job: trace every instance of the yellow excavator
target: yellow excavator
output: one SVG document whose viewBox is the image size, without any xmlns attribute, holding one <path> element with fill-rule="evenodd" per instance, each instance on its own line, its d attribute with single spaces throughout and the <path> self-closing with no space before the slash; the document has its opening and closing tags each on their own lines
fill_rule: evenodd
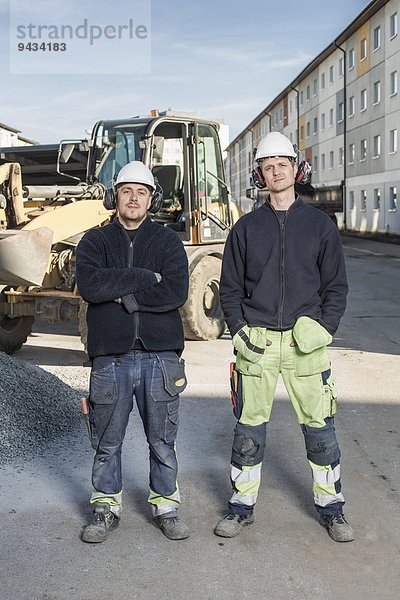
<svg viewBox="0 0 400 600">
<path fill-rule="evenodd" d="M 0 148 L 0 351 L 12 353 L 20 348 L 31 332 L 35 316 L 51 322 L 78 319 L 81 336 L 84 343 L 86 334 L 86 307 L 79 295 L 75 278 L 75 248 L 86 230 L 104 225 L 114 217 L 114 211 L 107 208 L 106 192 L 121 167 L 133 160 L 141 160 L 152 170 L 163 190 L 163 206 L 153 218 L 160 223 L 175 230 L 181 238 L 188 254 L 190 273 L 190 287 L 188 300 L 181 310 L 186 338 L 193 340 L 215 339 L 224 332 L 224 321 L 219 299 L 219 283 L 223 246 L 232 223 L 241 213 L 230 200 L 224 173 L 219 133 L 220 123 L 166 111 L 149 116 L 96 122 L 89 140 L 63 140 L 59 144 Z"/>
</svg>

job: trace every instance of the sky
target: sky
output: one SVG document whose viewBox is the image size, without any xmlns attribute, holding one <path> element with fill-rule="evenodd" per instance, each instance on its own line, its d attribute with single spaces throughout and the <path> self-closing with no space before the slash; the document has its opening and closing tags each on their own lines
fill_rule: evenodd
<svg viewBox="0 0 400 600">
<path fill-rule="evenodd" d="M 97 0 L 93 9 L 94 0 L 70 0 L 64 4 L 53 0 L 0 0 L 0 72 L 1 76 L 0 121 L 22 132 L 23 136 L 44 143 L 56 143 L 61 139 L 84 139 L 97 120 L 147 114 L 154 108 L 196 112 L 201 118 L 222 118 L 229 127 L 231 140 L 247 126 L 252 119 L 282 91 L 310 61 L 333 41 L 370 2 L 361 0 L 338 0 L 334 2 L 281 0 L 250 3 L 240 0 L 203 0 L 199 2 L 184 0 Z M 87 46 L 87 52 L 94 52 L 92 73 L 86 74 L 80 72 L 86 56 L 76 57 L 70 73 L 26 73 L 10 72 L 11 58 L 16 53 L 10 29 L 10 2 L 12 6 L 11 15 L 35 6 L 38 13 L 46 14 L 48 24 L 64 6 L 66 24 L 73 11 L 78 20 L 82 10 L 99 21 L 117 23 L 122 17 L 131 18 L 140 25 L 141 14 L 151 9 L 151 18 L 146 43 L 134 47 L 113 39 L 112 54 L 107 55 Z"/>
</svg>

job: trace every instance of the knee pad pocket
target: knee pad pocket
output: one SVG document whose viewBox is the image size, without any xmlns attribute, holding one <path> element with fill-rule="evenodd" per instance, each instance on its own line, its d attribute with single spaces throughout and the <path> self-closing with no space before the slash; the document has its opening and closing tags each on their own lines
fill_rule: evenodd
<svg viewBox="0 0 400 600">
<path fill-rule="evenodd" d="M 262 462 L 264 454 L 266 441 L 266 422 L 260 425 L 254 426 L 243 425 L 238 423 L 235 429 L 235 433 L 232 450 L 232 463 L 241 466 L 250 466 L 258 464 Z"/>
<path fill-rule="evenodd" d="M 307 454 L 308 459 L 318 465 L 322 466 L 331 465 L 340 459 L 340 451 L 336 437 L 335 429 L 333 423 L 333 419 L 326 419 L 327 424 L 321 428 L 315 428 L 304 425 L 302 427 L 304 435 Z"/>
</svg>

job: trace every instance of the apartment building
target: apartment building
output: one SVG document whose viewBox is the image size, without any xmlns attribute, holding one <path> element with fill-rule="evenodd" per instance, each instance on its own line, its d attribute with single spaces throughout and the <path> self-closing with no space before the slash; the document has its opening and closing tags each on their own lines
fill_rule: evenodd
<svg viewBox="0 0 400 600">
<path fill-rule="evenodd" d="M 297 144 L 301 153 L 313 166 L 312 188 L 304 191 L 307 198 L 321 204 L 332 203 L 340 208 L 336 215 L 339 227 L 362 232 L 384 232 L 400 234 L 400 207 L 398 201 L 400 186 L 400 150 L 398 146 L 398 130 L 400 126 L 400 97 L 399 84 L 400 62 L 400 37 L 398 31 L 399 0 L 373 0 L 362 13 L 281 92 L 228 146 L 227 171 L 233 198 L 239 202 L 244 210 L 250 210 L 255 193 L 251 180 L 252 153 L 261 136 L 270 131 L 281 131 Z"/>
<path fill-rule="evenodd" d="M 24 137 L 20 135 L 21 131 L 7 125 L 3 123 L 0 123 L 0 147 L 23 146 L 36 144 L 37 142 Z"/>
</svg>

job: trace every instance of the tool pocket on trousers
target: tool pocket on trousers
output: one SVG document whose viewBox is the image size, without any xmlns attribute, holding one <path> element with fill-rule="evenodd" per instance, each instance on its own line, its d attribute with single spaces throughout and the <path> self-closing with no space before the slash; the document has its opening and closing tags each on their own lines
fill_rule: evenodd
<svg viewBox="0 0 400 600">
<path fill-rule="evenodd" d="M 335 379 L 332 375 L 330 369 L 329 369 L 321 373 L 322 380 L 323 386 L 323 412 L 324 410 L 323 418 L 330 417 L 335 415 L 337 411 L 337 388 Z"/>
<path fill-rule="evenodd" d="M 321 373 L 329 369 L 330 365 L 330 361 L 327 348 L 324 346 L 307 353 L 302 352 L 298 347 L 294 348 L 296 352 L 294 360 L 295 371 L 297 376 L 307 376 Z"/>
<path fill-rule="evenodd" d="M 114 363 L 110 363 L 101 368 L 92 368 L 90 379 L 90 389 L 88 406 L 89 410 L 90 437 L 92 447 L 96 450 L 100 439 L 104 431 L 108 424 L 118 398 L 118 393 Z"/>
<path fill-rule="evenodd" d="M 243 406 L 242 381 L 242 375 L 235 367 L 235 363 L 230 363 L 230 377 L 231 399 L 233 410 L 234 416 L 239 420 L 242 414 Z"/>
<path fill-rule="evenodd" d="M 247 359 L 242 354 L 238 353 L 236 359 L 236 365 L 235 367 L 237 371 L 246 375 L 250 375 L 258 377 L 261 377 L 262 371 L 262 366 L 259 362 L 255 363 Z"/>
<path fill-rule="evenodd" d="M 114 362 L 97 369 L 92 369 L 90 377 L 90 395 L 89 393 L 90 401 L 94 404 L 114 404 L 117 399 L 117 386 Z"/>
<path fill-rule="evenodd" d="M 185 364 L 184 360 L 177 357 L 176 360 L 159 358 L 154 362 L 153 367 L 150 389 L 150 395 L 154 401 L 171 401 L 171 398 L 177 398 L 180 393 L 183 392 L 187 385 L 187 381 L 185 373 Z"/>
<path fill-rule="evenodd" d="M 165 421 L 165 441 L 168 443 L 173 443 L 176 438 L 179 421 L 179 399 L 167 403 L 167 417 Z"/>
</svg>

